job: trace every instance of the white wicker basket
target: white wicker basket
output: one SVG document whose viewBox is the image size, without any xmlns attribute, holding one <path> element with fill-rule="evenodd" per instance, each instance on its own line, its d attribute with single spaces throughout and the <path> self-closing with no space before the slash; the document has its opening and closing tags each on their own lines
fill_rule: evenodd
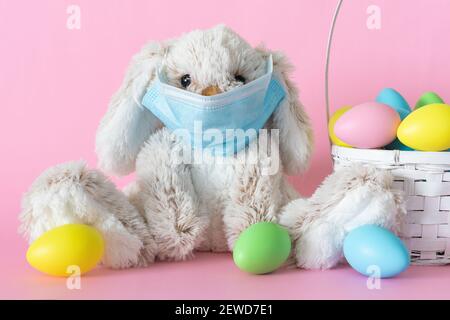
<svg viewBox="0 0 450 320">
<path fill-rule="evenodd" d="M 450 264 L 450 152 L 430 152 L 412 151 L 355 149 L 336 146 L 332 146 L 331 152 L 334 162 L 334 168 L 351 165 L 356 162 L 374 165 L 379 168 L 390 170 L 394 177 L 395 188 L 405 191 L 407 214 L 401 227 L 401 236 L 411 254 L 411 263 L 416 264 Z M 328 76 L 329 71 L 331 46 L 336 23 L 343 0 L 339 0 L 336 9 L 331 26 L 328 41 L 325 71 L 325 94 L 328 120 L 330 116 Z"/>
<path fill-rule="evenodd" d="M 356 162 L 368 164 L 391 171 L 394 177 L 394 187 L 405 192 L 407 215 L 401 227 L 401 236 L 411 253 L 411 260 L 413 264 L 445 264 L 450 263 L 450 152 L 430 152 L 387 150 L 375 150 L 357 149 L 333 146 L 332 153 L 335 169 L 344 166 L 348 166 Z"/>
</svg>

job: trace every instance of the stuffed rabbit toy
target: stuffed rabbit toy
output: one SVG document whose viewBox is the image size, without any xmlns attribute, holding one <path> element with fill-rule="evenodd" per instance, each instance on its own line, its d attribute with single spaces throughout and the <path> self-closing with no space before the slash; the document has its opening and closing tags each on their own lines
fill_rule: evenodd
<svg viewBox="0 0 450 320">
<path fill-rule="evenodd" d="M 392 181 L 389 173 L 362 166 L 337 171 L 327 178 L 311 199 L 297 199 L 298 195 L 285 179 L 285 174 L 292 175 L 302 172 L 307 166 L 311 153 L 313 136 L 309 119 L 298 99 L 297 89 L 289 78 L 290 66 L 283 54 L 253 47 L 228 28 L 221 25 L 211 29 L 193 31 L 178 38 L 159 43 L 150 42 L 132 60 L 122 85 L 113 97 L 97 132 L 96 145 L 100 168 L 109 173 L 123 175 L 136 171 L 136 180 L 121 193 L 100 171 L 89 169 L 81 162 L 66 163 L 49 169 L 38 178 L 24 198 L 21 230 L 31 242 L 47 230 L 66 223 L 84 223 L 96 227 L 104 236 L 106 247 L 103 264 L 113 268 L 122 268 L 147 265 L 156 260 L 183 260 L 191 257 L 196 250 L 221 252 L 230 251 L 241 232 L 254 223 L 265 221 L 281 223 L 290 231 L 294 246 L 294 257 L 299 267 L 312 268 L 329 268 L 341 261 L 343 236 L 352 228 L 367 223 L 376 223 L 391 229 L 398 225 L 397 219 L 403 209 L 401 197 L 391 189 Z M 232 92 L 266 75 L 268 60 L 273 66 L 273 74 L 283 94 L 261 128 L 269 130 L 270 150 L 263 158 L 258 154 L 264 142 L 257 138 L 250 141 L 233 155 L 211 154 L 199 162 L 185 162 L 185 143 L 163 119 L 142 104 L 146 94 L 163 72 L 165 85 L 186 91 L 191 95 L 208 97 Z"/>
</svg>

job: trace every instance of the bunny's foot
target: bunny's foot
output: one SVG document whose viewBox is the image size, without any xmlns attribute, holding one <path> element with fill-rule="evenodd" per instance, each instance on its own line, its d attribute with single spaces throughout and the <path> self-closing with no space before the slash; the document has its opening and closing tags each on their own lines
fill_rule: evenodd
<svg viewBox="0 0 450 320">
<path fill-rule="evenodd" d="M 145 266 L 154 260 L 156 249 L 156 245 L 149 233 L 143 218 L 128 201 L 124 194 L 117 190 L 113 184 L 99 171 L 87 169 L 85 164 L 81 162 L 68 162 L 48 169 L 37 179 L 23 198 L 20 230 L 31 243 L 43 233 L 58 226 L 71 223 L 78 223 L 94 226 L 102 235 L 105 242 L 105 251 L 102 263 L 108 267 L 117 268 L 124 268 L 138 266 Z"/>
<path fill-rule="evenodd" d="M 325 269 L 333 267 L 341 261 L 343 257 L 342 248 L 344 239 L 348 232 L 357 227 L 367 224 L 375 224 L 396 231 L 400 224 L 400 218 L 405 212 L 402 194 L 392 188 L 392 177 L 389 172 L 372 167 L 356 165 L 348 168 L 338 169 L 327 178 L 310 199 L 296 199 L 285 207 L 281 216 L 280 223 L 289 229 L 293 241 L 297 266 L 309 269 Z"/>
</svg>

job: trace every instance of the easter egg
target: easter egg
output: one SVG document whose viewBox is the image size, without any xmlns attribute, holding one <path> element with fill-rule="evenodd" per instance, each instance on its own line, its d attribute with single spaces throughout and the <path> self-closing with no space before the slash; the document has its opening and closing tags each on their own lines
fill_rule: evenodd
<svg viewBox="0 0 450 320">
<path fill-rule="evenodd" d="M 282 227 L 277 224 L 268 222 L 260 222 L 251 226 L 242 232 L 235 244 L 233 251 L 233 258 L 236 265 L 243 271 L 254 274 L 263 274 L 271 272 L 280 267 L 287 259 L 291 250 L 291 241 L 288 232 Z"/>
<path fill-rule="evenodd" d="M 328 128 L 329 135 L 332 142 L 335 145 L 346 147 L 352 147 L 348 144 L 347 144 L 341 140 L 335 135 L 334 130 L 334 126 L 337 120 L 346 112 L 352 108 L 349 106 L 345 106 L 341 108 L 340 108 L 334 112 L 329 121 Z"/>
<path fill-rule="evenodd" d="M 363 148 L 380 148 L 390 143 L 395 139 L 397 129 L 400 123 L 400 118 L 398 113 L 390 107 L 384 104 L 373 102 L 369 102 L 355 106 L 343 114 L 336 122 L 334 128 L 334 132 L 339 139 L 354 147 Z"/>
<path fill-rule="evenodd" d="M 415 109 L 417 109 L 426 105 L 432 104 L 436 104 L 436 103 L 440 104 L 444 104 L 444 102 L 442 98 L 435 93 L 433 92 L 426 92 L 420 97 L 415 106 Z"/>
<path fill-rule="evenodd" d="M 400 93 L 394 89 L 390 88 L 386 88 L 381 91 L 376 98 L 376 102 L 385 104 L 389 106 L 395 110 L 399 113 L 401 119 L 403 119 L 412 111 L 408 103 Z"/>
<path fill-rule="evenodd" d="M 364 275 L 369 276 L 373 276 L 378 275 L 383 278 L 393 277 L 406 270 L 410 263 L 410 256 L 408 250 L 400 239 L 390 231 L 384 228 L 374 225 L 364 225 L 349 232 L 344 241 L 343 250 L 345 258 L 352 268 Z"/>
<path fill-rule="evenodd" d="M 69 266 L 78 266 L 81 274 L 88 272 L 95 267 L 103 256 L 104 248 L 104 243 L 101 235 L 95 228 L 81 224 L 66 224 L 48 231 L 42 235 L 32 243 L 27 252 L 26 257 L 30 265 L 41 272 L 54 276 L 69 276 L 71 273 Z"/>
<path fill-rule="evenodd" d="M 415 150 L 407 146 L 402 143 L 401 142 L 397 137 L 393 142 L 385 146 L 384 149 L 389 150 L 393 150 L 408 151 L 412 151 Z"/>
<path fill-rule="evenodd" d="M 412 112 L 408 117 L 403 120 L 398 129 L 397 136 L 402 143 L 416 150 L 425 151 L 443 151 L 450 148 L 450 106 L 443 104 L 430 104 L 422 107 Z"/>
</svg>

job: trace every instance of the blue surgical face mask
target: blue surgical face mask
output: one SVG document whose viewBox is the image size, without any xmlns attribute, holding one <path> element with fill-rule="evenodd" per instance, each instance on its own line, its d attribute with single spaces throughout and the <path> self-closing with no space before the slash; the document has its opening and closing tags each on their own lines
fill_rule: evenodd
<svg viewBox="0 0 450 320">
<path fill-rule="evenodd" d="M 282 85 L 272 74 L 273 67 L 272 58 L 269 57 L 267 67 L 267 72 L 261 77 L 244 85 L 223 93 L 212 96 L 204 96 L 169 85 L 165 80 L 162 71 L 158 72 L 151 86 L 143 97 L 142 104 L 156 116 L 167 127 L 185 138 L 187 133 L 192 148 L 210 148 L 213 154 L 232 155 L 238 152 L 254 139 L 284 98 L 285 92 Z M 243 138 L 242 132 L 246 133 Z"/>
</svg>

